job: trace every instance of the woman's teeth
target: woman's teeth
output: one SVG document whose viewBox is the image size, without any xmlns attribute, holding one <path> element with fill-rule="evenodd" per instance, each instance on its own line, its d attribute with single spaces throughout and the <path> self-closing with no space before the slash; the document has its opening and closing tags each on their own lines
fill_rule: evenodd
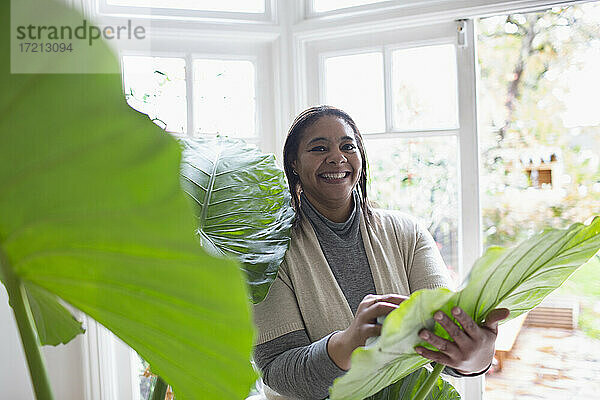
<svg viewBox="0 0 600 400">
<path fill-rule="evenodd" d="M 320 175 L 322 177 L 326 179 L 341 179 L 345 177 L 350 173 L 348 172 L 343 172 L 341 173 L 324 173 Z"/>
</svg>

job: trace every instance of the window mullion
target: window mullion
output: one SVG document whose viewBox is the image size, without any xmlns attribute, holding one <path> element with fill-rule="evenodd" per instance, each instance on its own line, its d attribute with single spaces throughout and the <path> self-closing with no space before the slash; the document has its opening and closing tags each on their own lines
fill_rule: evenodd
<svg viewBox="0 0 600 400">
<path fill-rule="evenodd" d="M 194 115 L 194 95 L 193 88 L 194 84 L 193 79 L 193 59 L 191 54 L 187 53 L 185 57 L 185 63 L 186 61 L 185 70 L 186 94 L 187 116 L 187 136 L 192 138 L 195 134 Z"/>
<path fill-rule="evenodd" d="M 385 127 L 387 133 L 393 131 L 392 104 L 392 63 L 391 50 L 389 46 L 385 46 L 383 50 L 384 86 L 384 94 L 385 116 Z"/>
<path fill-rule="evenodd" d="M 480 255 L 482 251 L 481 228 L 481 217 L 479 191 L 479 155 L 477 125 L 476 83 L 476 61 L 475 42 L 476 38 L 473 20 L 457 21 L 458 36 L 457 57 L 459 117 L 460 130 L 459 137 L 459 162 L 460 180 L 459 210 L 460 214 L 459 233 L 459 273 L 463 278 L 467 275 L 471 267 Z M 475 379 L 467 380 L 464 384 L 464 393 L 466 398 L 472 400 L 482 400 L 484 388 L 484 378 L 481 376 Z"/>
</svg>

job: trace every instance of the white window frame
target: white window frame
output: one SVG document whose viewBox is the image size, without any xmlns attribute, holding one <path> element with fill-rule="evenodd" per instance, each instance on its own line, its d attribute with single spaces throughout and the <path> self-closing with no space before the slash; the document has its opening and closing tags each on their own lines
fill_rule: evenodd
<svg viewBox="0 0 600 400">
<path fill-rule="evenodd" d="M 392 97 L 391 96 L 392 90 L 391 86 L 392 80 L 392 65 L 391 60 L 393 51 L 398 50 L 424 46 L 448 44 L 454 44 L 454 38 L 446 37 L 442 37 L 438 39 L 420 40 L 393 44 L 368 47 L 354 48 L 332 51 L 319 52 L 318 51 L 318 101 L 308 102 L 314 104 L 325 104 L 325 82 L 323 81 L 325 74 L 325 62 L 327 58 L 350 55 L 355 55 L 376 52 L 380 52 L 383 56 L 383 65 L 385 108 L 385 128 L 383 132 L 373 133 L 363 133 L 364 138 L 393 137 L 418 137 L 435 136 L 456 135 L 459 129 L 458 126 L 453 128 L 430 129 L 426 130 L 402 130 L 394 129 L 393 124 Z M 309 89 L 309 94 L 315 90 Z M 457 105 L 458 103 L 458 92 L 457 94 Z"/>
<path fill-rule="evenodd" d="M 319 12 L 314 9 L 314 0 L 304 0 L 305 17 L 308 19 L 335 17 L 344 17 L 370 14 L 394 11 L 394 10 L 426 6 L 429 3 L 438 3 L 450 2 L 454 0 L 390 0 L 367 4 Z"/>
<path fill-rule="evenodd" d="M 81 343 L 81 348 L 83 364 L 84 388 L 84 400 L 140 400 L 137 374 L 135 357 L 138 357 L 128 346 L 100 324 L 82 312 L 76 313 L 86 330 Z"/>
<path fill-rule="evenodd" d="M 135 48 L 120 49 L 121 54 L 133 55 L 186 57 L 186 65 L 191 65 L 191 57 L 204 58 L 205 54 L 217 58 L 226 56 L 255 57 L 259 146 L 264 151 L 280 156 L 288 127 L 297 113 L 318 102 L 321 94 L 319 90 L 319 51 L 336 51 L 336 47 L 326 48 L 353 35 L 391 35 L 400 26 L 406 31 L 432 30 L 431 25 L 455 23 L 457 19 L 466 19 L 462 36 L 467 46 L 457 46 L 459 109 L 459 124 L 458 135 L 454 130 L 436 131 L 388 132 L 371 136 L 402 137 L 457 135 L 459 142 L 460 189 L 459 196 L 459 266 L 463 275 L 481 253 L 479 190 L 476 90 L 476 72 L 475 35 L 473 23 L 469 18 L 516 12 L 527 12 L 549 7 L 588 1 L 531 0 L 395 0 L 316 14 L 311 8 L 309 0 L 266 0 L 265 14 L 164 10 L 141 15 L 135 7 L 108 7 L 105 0 L 64 0 L 83 11 L 88 19 L 102 18 L 103 22 L 123 23 L 128 18 L 152 18 L 152 52 L 148 53 Z M 136 379 L 133 369 L 135 361 L 127 346 L 90 318 L 83 316 L 87 329 L 82 346 L 83 366 L 86 377 L 85 400 L 138 400 L 139 389 L 131 386 Z M 462 392 L 467 400 L 481 400 L 484 388 L 482 377 L 461 379 Z M 188 132 L 192 132 L 194 124 L 191 109 L 191 67 L 186 74 L 188 89 Z M 389 52 L 397 38 L 380 44 Z M 390 127 L 391 110 L 386 110 L 386 127 Z M 456 32 L 445 36 L 457 41 Z M 387 64 L 385 73 L 389 78 L 390 68 Z"/>
<path fill-rule="evenodd" d="M 183 134 L 192 137 L 196 129 L 193 112 L 194 108 L 193 89 L 193 60 L 198 59 L 233 60 L 241 60 L 253 62 L 255 70 L 255 96 L 256 100 L 255 121 L 255 136 L 244 138 L 250 143 L 254 143 L 266 152 L 275 152 L 274 136 L 261 134 L 261 132 L 270 132 L 274 130 L 272 109 L 274 104 L 272 75 L 273 73 L 271 45 L 260 40 L 249 44 L 233 45 L 224 41 L 214 41 L 209 44 L 204 44 L 194 37 L 188 38 L 177 46 L 173 46 L 170 40 L 153 40 L 152 53 L 134 48 L 119 50 L 119 60 L 124 56 L 146 56 L 180 58 L 185 60 L 186 76 L 187 129 Z"/>
<path fill-rule="evenodd" d="M 481 253 L 481 244 L 478 179 L 479 175 L 474 72 L 475 68 L 469 68 L 466 64 L 475 65 L 472 21 L 461 22 L 447 21 L 426 26 L 412 27 L 383 31 L 376 34 L 356 32 L 333 39 L 314 39 L 304 42 L 307 83 L 305 103 L 301 108 L 324 103 L 324 64 L 327 57 L 379 51 L 384 54 L 384 75 L 386 115 L 385 132 L 363 134 L 364 139 L 454 136 L 458 141 L 458 157 L 457 164 L 459 169 L 458 218 L 458 272 L 461 280 L 467 275 L 470 267 Z M 457 73 L 458 127 L 451 129 L 442 129 L 397 131 L 393 130 L 391 103 L 391 52 L 397 49 L 417 47 L 441 44 L 454 44 L 456 51 Z M 484 388 L 483 377 L 459 381 L 459 389 L 469 399 L 480 399 Z M 459 25 L 463 31 L 457 32 Z"/>
<path fill-rule="evenodd" d="M 94 0 L 96 12 L 105 16 L 122 17 L 134 16 L 140 18 L 179 21 L 185 20 L 199 22 L 231 23 L 252 24 L 271 24 L 276 22 L 277 16 L 276 0 L 263 0 L 265 4 L 265 11 L 261 13 L 220 11 L 198 10 L 191 10 L 171 8 L 161 8 L 145 7 L 127 6 L 108 4 L 107 0 Z"/>
</svg>

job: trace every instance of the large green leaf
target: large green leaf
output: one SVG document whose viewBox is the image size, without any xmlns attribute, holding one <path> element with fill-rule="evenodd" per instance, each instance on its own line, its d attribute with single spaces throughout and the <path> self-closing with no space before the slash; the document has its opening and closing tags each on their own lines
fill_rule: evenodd
<svg viewBox="0 0 600 400">
<path fill-rule="evenodd" d="M 82 328 L 82 324 L 73 317 L 70 312 L 57 301 L 56 296 L 44 290 L 37 286 L 25 283 L 27 296 L 32 312 L 40 341 L 42 345 L 57 345 L 62 343 L 66 344 L 76 336 L 86 331 Z"/>
<path fill-rule="evenodd" d="M 343 376 L 335 380 L 330 392 L 330 399 L 362 399 L 374 394 L 430 362 L 419 355 L 412 348 L 421 341 L 417 333 L 423 327 L 433 329 L 435 322 L 432 317 L 433 313 L 453 298 L 457 294 L 447 289 L 442 288 L 434 290 L 421 290 L 414 293 L 395 310 L 387 316 L 383 324 L 381 336 L 369 346 L 357 348 L 352 354 L 351 369 Z"/>
<path fill-rule="evenodd" d="M 489 311 L 498 307 L 505 307 L 511 310 L 510 320 L 535 307 L 551 292 L 562 284 L 573 272 L 596 254 L 600 247 L 600 218 L 596 217 L 589 226 L 574 224 L 568 230 L 549 229 L 510 250 L 492 246 L 476 263 L 467 279 L 467 286 L 459 292 L 458 305 L 466 310 L 477 321 L 482 321 Z"/>
<path fill-rule="evenodd" d="M 457 305 L 464 309 L 477 323 L 481 323 L 489 311 L 495 308 L 504 307 L 511 309 L 511 319 L 536 306 L 552 291 L 560 286 L 574 271 L 597 253 L 600 248 L 600 218 L 595 218 L 590 225 L 576 224 L 565 230 L 549 229 L 511 249 L 492 247 L 475 263 L 463 289 L 457 293 L 444 289 L 424 290 L 414 293 L 385 319 L 380 337 L 369 346 L 356 349 L 352 356 L 352 367 L 347 374 L 337 379 L 330 390 L 332 399 L 363 399 L 395 382 L 429 362 L 413 350 L 416 345 L 423 344 L 417 334 L 423 328 L 434 329 L 438 335 L 449 337 L 439 324 L 434 324 L 431 315 L 440 308 L 450 315 L 451 308 Z"/>
<path fill-rule="evenodd" d="M 39 329 L 49 332 L 65 320 L 49 310 L 56 310 L 56 295 L 96 319 L 136 350 L 176 390 L 178 399 L 240 399 L 246 395 L 255 377 L 250 364 L 253 331 L 245 284 L 237 262 L 206 255 L 193 237 L 194 227 L 193 215 L 179 180 L 180 148 L 175 140 L 126 105 L 121 89 L 121 77 L 113 74 L 95 75 L 10 75 L 8 57 L 3 57 L 0 66 L 0 259 L 3 283 L 8 271 L 36 302 L 42 292 L 47 306 L 38 308 L 44 319 L 35 319 Z M 9 2 L 3 1 L 0 6 L 3 33 L 0 38 L 0 52 L 9 54 Z M 66 25 L 76 26 L 83 18 L 58 5 Z M 53 339 L 68 340 L 72 333 L 55 334 Z M 105 45 L 98 41 L 93 45 L 105 51 Z"/>
<path fill-rule="evenodd" d="M 283 171 L 276 166 L 274 156 L 262 154 L 255 146 L 251 146 L 240 140 L 223 138 L 205 139 L 183 139 L 184 147 L 182 169 L 182 183 L 185 190 L 194 201 L 198 227 L 197 233 L 203 246 L 215 253 L 237 257 L 243 264 L 250 290 L 251 300 L 256 304 L 264 299 L 270 286 L 276 277 L 278 268 L 289 245 L 290 229 L 294 215 Z"/>
</svg>

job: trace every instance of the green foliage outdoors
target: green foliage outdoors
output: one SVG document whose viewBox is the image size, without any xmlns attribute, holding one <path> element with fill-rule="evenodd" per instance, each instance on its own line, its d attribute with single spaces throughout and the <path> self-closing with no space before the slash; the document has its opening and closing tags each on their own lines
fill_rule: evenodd
<svg viewBox="0 0 600 400">
<path fill-rule="evenodd" d="M 515 318 L 538 305 L 547 295 L 557 288 L 580 266 L 592 257 L 600 248 L 600 216 L 589 225 L 575 224 L 566 230 L 550 229 L 525 241 L 515 248 L 492 247 L 475 263 L 462 290 L 456 293 L 444 288 L 417 291 L 386 317 L 380 337 L 371 345 L 356 349 L 352 355 L 352 366 L 348 373 L 336 380 L 330 391 L 332 399 L 361 399 L 377 392 L 430 362 L 413 351 L 416 345 L 425 345 L 417 334 L 422 328 L 433 329 L 435 333 L 448 339 L 448 335 L 439 324 L 435 323 L 432 316 L 439 308 L 449 315 L 452 307 L 459 306 L 479 324 L 483 322 L 487 314 L 493 309 L 505 307 L 511 311 L 509 319 Z"/>
<path fill-rule="evenodd" d="M 544 12 L 493 17 L 481 20 L 478 26 L 478 49 L 481 78 L 479 98 L 480 106 L 480 134 L 482 153 L 482 210 L 484 237 L 487 245 L 512 245 L 547 227 L 564 228 L 574 221 L 583 222 L 600 209 L 600 165 L 597 159 L 597 150 L 600 146 L 600 126 L 568 126 L 564 118 L 568 109 L 571 75 L 584 68 L 585 54 L 600 47 L 599 12 L 600 5 L 592 3 L 552 9 Z M 544 153 L 549 157 L 555 150 L 559 168 L 553 172 L 554 186 L 540 189 L 534 188 L 525 171 L 527 160 L 522 160 L 527 154 Z"/>
<path fill-rule="evenodd" d="M 546 227 L 565 227 L 572 221 L 585 221 L 600 209 L 600 164 L 597 159 L 600 146 L 600 126 L 569 126 L 565 120 L 572 83 L 571 74 L 578 73 L 585 67 L 586 54 L 597 52 L 600 47 L 600 3 L 591 3 L 552 9 L 544 12 L 494 17 L 482 20 L 478 26 L 479 33 L 478 48 L 481 75 L 479 99 L 480 105 L 480 134 L 482 153 L 482 217 L 485 245 L 511 245 Z M 577 296 L 581 305 L 580 328 L 590 336 L 600 339 L 600 314 L 598 310 L 598 287 L 593 283 L 600 281 L 600 269 L 589 264 L 580 269 L 568 283 L 568 289 L 558 292 L 563 295 Z M 553 188 L 534 189 L 523 170 L 524 164 L 516 159 L 529 150 L 548 148 L 547 154 L 558 149 L 557 169 L 553 173 Z"/>
<path fill-rule="evenodd" d="M 52 399 L 39 348 L 41 341 L 52 344 L 69 341 L 81 329 L 57 300 L 62 299 L 100 322 L 133 348 L 174 388 L 178 399 L 239 399 L 245 397 L 255 376 L 250 364 L 253 331 L 245 284 L 237 262 L 210 256 L 203 251 L 194 238 L 194 221 L 189 202 L 181 189 L 179 175 L 180 149 L 175 140 L 152 124 L 147 117 L 130 109 L 123 98 L 120 76 L 112 74 L 96 75 L 55 74 L 11 75 L 9 60 L 6 56 L 0 64 L 0 277 L 7 290 L 21 334 L 37 399 Z M 0 53 L 9 54 L 9 2 L 1 2 L 0 13 L 5 31 L 0 38 Z M 64 9 L 64 21 L 81 20 L 80 16 Z"/>
</svg>

